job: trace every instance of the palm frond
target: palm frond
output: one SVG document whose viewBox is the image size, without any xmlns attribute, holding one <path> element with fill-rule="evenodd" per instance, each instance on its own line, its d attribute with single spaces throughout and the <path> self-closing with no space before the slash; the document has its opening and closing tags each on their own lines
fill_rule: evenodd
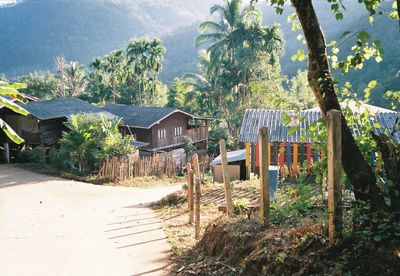
<svg viewBox="0 0 400 276">
<path fill-rule="evenodd" d="M 207 34 L 202 34 L 197 37 L 196 42 L 196 46 L 200 46 L 204 44 L 209 44 L 214 43 L 220 40 L 223 36 L 223 34 L 219 33 L 209 33 Z"/>
<path fill-rule="evenodd" d="M 29 114 L 29 112 L 25 109 L 11 101 L 5 98 L 0 96 L 0 106 L 4 106 L 4 107 L 8 108 L 17 113 L 25 116 Z"/>
<path fill-rule="evenodd" d="M 207 21 L 200 24 L 199 29 L 200 32 L 203 33 L 206 31 L 211 32 L 217 32 L 222 33 L 227 31 L 225 27 L 221 24 L 216 23 L 216 22 L 211 21 Z"/>
<path fill-rule="evenodd" d="M 214 5 L 210 8 L 210 14 L 213 15 L 214 13 L 218 13 L 221 17 L 223 16 L 225 11 L 225 7 L 221 6 L 223 5 L 216 4 Z"/>
<path fill-rule="evenodd" d="M 0 129 L 2 129 L 6 134 L 14 143 L 19 144 L 23 143 L 24 141 L 25 140 L 18 136 L 18 135 L 9 125 L 0 118 Z"/>
</svg>

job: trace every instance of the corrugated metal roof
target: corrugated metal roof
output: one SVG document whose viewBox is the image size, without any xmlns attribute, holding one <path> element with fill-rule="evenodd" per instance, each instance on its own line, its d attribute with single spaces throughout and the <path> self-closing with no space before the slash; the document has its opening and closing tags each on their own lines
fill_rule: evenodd
<svg viewBox="0 0 400 276">
<path fill-rule="evenodd" d="M 145 142 L 134 140 L 131 142 L 132 145 L 138 148 L 141 148 L 145 147 L 149 145 L 150 144 Z"/>
<path fill-rule="evenodd" d="M 113 114 L 106 112 L 100 108 L 86 102 L 80 99 L 76 98 L 71 98 L 67 99 L 54 99 L 46 101 L 30 102 L 26 104 L 18 104 L 24 108 L 33 116 L 40 120 L 44 120 L 60 118 L 67 118 L 72 115 L 82 113 L 87 114 L 91 114 L 95 115 L 102 114 L 108 119 L 112 119 L 118 117 Z"/>
<path fill-rule="evenodd" d="M 228 163 L 240 161 L 246 159 L 245 156 L 246 153 L 245 150 L 239 150 L 235 151 L 227 152 L 227 157 Z M 220 155 L 214 159 L 210 164 L 213 165 L 218 165 L 222 163 L 221 159 L 221 155 Z"/>
<path fill-rule="evenodd" d="M 111 104 L 103 107 L 103 109 L 116 115 L 122 118 L 124 124 L 134 127 L 143 128 L 150 128 L 155 124 L 172 114 L 178 112 L 185 114 L 190 117 L 194 119 L 194 116 L 190 114 L 175 108 L 152 107 L 144 106 L 125 105 L 119 104 Z"/>
<path fill-rule="evenodd" d="M 244 115 L 240 132 L 240 142 L 249 142 L 253 143 L 258 141 L 258 131 L 260 127 L 266 126 L 268 129 L 269 141 L 274 142 L 279 142 L 300 143 L 300 136 L 305 136 L 306 127 L 317 121 L 321 118 L 321 112 L 317 108 L 305 110 L 300 112 L 301 120 L 297 121 L 295 112 L 291 110 L 276 110 L 254 109 L 247 109 Z M 373 115 L 371 119 L 371 125 L 377 123 L 383 127 L 381 128 L 375 128 L 375 132 L 379 134 L 386 130 L 392 130 L 397 118 L 400 118 L 400 113 L 385 109 L 368 105 L 367 107 Z M 283 112 L 294 118 L 289 125 L 298 125 L 297 130 L 294 134 L 289 135 L 290 126 L 283 124 Z M 360 135 L 359 125 L 354 125 L 352 129 L 354 135 Z M 398 130 L 393 136 L 396 142 L 400 142 L 400 133 Z M 307 142 L 312 142 L 309 138 Z"/>
</svg>

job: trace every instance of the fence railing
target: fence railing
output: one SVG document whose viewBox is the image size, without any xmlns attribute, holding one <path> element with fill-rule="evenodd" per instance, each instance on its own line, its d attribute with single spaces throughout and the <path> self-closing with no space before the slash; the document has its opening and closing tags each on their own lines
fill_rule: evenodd
<svg viewBox="0 0 400 276">
<path fill-rule="evenodd" d="M 198 141 L 207 140 L 208 138 L 208 127 L 204 126 L 201 126 L 201 127 L 190 129 L 187 130 L 187 135 L 191 140 L 195 142 Z"/>
<path fill-rule="evenodd" d="M 105 161 L 101 166 L 98 174 L 99 177 L 109 179 L 113 181 L 120 181 L 125 180 L 130 178 L 146 176 L 163 176 L 172 177 L 176 176 L 177 170 L 176 162 L 173 157 L 167 156 L 154 155 L 152 156 L 133 159 L 131 158 L 120 158 L 116 157 L 108 158 Z"/>
</svg>

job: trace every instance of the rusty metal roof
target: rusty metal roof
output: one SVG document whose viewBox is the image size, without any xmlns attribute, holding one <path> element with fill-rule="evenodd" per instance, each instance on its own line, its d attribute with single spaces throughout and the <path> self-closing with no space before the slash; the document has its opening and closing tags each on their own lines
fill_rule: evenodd
<svg viewBox="0 0 400 276">
<path fill-rule="evenodd" d="M 247 109 L 244 115 L 240 132 L 240 142 L 246 142 L 253 143 L 258 141 L 258 132 L 259 128 L 265 126 L 268 128 L 269 138 L 269 142 L 286 142 L 290 143 L 311 142 L 310 138 L 306 139 L 306 141 L 301 141 L 300 137 L 305 136 L 307 126 L 318 121 L 321 117 L 321 112 L 317 108 L 313 109 L 305 110 L 297 114 L 291 110 L 277 110 L 255 109 Z M 385 109 L 381 109 L 379 108 L 372 116 L 370 121 L 372 126 L 377 123 L 383 127 L 381 128 L 374 128 L 375 132 L 379 134 L 386 130 L 391 131 L 396 123 L 396 119 L 400 121 L 400 113 Z M 287 126 L 283 122 L 284 113 L 292 117 L 292 121 Z M 393 135 L 393 137 L 396 142 L 400 142 L 400 132 L 398 129 Z M 355 125 L 352 130 L 354 135 L 359 135 L 359 126 Z M 289 136 L 289 130 L 292 126 L 297 126 L 297 131 Z M 297 120 L 297 115 L 299 115 L 303 119 Z"/>
</svg>

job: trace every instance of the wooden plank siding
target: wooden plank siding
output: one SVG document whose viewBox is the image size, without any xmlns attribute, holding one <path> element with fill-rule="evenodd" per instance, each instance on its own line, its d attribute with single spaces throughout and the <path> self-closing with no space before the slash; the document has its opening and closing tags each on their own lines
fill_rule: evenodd
<svg viewBox="0 0 400 276">
<path fill-rule="evenodd" d="M 187 136 L 188 120 L 188 116 L 184 114 L 180 113 L 174 113 L 157 124 L 152 128 L 152 138 L 154 143 L 151 144 L 153 148 L 160 148 L 167 147 L 173 145 L 180 145 L 183 141 L 183 136 Z M 175 136 L 175 127 L 182 127 L 182 134 Z M 165 138 L 159 138 L 159 131 L 165 130 Z"/>
<path fill-rule="evenodd" d="M 142 142 L 149 143 L 149 148 L 154 149 L 163 149 L 182 146 L 183 142 L 183 138 L 187 136 L 195 143 L 208 140 L 208 126 L 190 127 L 189 129 L 189 117 L 182 113 L 174 113 L 149 129 L 124 126 L 119 127 L 123 135 L 134 135 L 136 140 Z M 160 138 L 159 137 L 159 131 L 163 132 Z M 180 127 L 180 129 L 175 129 Z"/>
<path fill-rule="evenodd" d="M 59 139 L 61 138 L 64 131 L 68 131 L 68 128 L 65 126 L 66 118 L 61 118 L 59 119 L 54 119 L 39 121 L 40 139 L 41 145 L 44 146 L 50 146 L 58 144 Z"/>
<path fill-rule="evenodd" d="M 178 146 L 182 145 L 183 141 L 183 137 L 187 136 L 187 137 L 191 138 L 193 142 L 199 142 L 208 139 L 208 127 L 188 128 L 188 124 L 189 118 L 187 115 L 180 113 L 174 113 L 160 122 L 160 123 L 152 127 L 152 142 L 151 144 L 152 148 L 156 148 L 161 149 L 169 147 Z M 159 131 L 165 131 L 165 135 L 159 139 Z M 176 132 L 176 128 L 180 128 L 180 130 Z"/>
</svg>

